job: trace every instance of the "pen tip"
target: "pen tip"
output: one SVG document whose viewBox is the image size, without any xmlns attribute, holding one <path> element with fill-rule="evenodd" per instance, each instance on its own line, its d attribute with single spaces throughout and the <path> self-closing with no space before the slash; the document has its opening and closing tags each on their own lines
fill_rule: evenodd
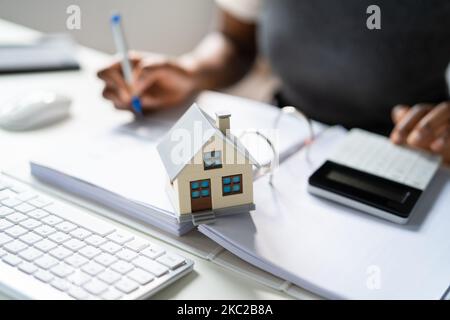
<svg viewBox="0 0 450 320">
<path fill-rule="evenodd" d="M 142 115 L 142 107 L 141 102 L 139 98 L 139 97 L 134 96 L 133 98 L 132 96 L 132 105 L 134 110 L 137 114 Z"/>
<path fill-rule="evenodd" d="M 121 19 L 121 18 L 120 14 L 113 14 L 111 17 L 111 22 L 115 23 L 119 23 Z"/>
</svg>

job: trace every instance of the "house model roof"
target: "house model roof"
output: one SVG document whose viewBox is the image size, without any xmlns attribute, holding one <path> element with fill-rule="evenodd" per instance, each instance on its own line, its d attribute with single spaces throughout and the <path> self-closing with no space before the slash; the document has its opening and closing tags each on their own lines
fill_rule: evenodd
<svg viewBox="0 0 450 320">
<path fill-rule="evenodd" d="M 234 146 L 235 150 L 245 157 L 250 163 L 259 167 L 258 163 L 251 155 L 248 151 L 240 142 L 238 138 L 230 134 L 224 135 L 215 124 L 215 120 L 206 114 L 195 102 L 183 115 L 163 138 L 157 147 L 161 159 L 164 165 L 170 180 L 173 181 L 183 169 L 210 139 L 215 135 L 220 136 L 225 142 Z M 187 148 L 183 148 L 183 156 L 177 155 L 177 159 L 174 159 L 173 150 L 179 146 L 183 134 L 191 138 L 190 143 Z"/>
</svg>

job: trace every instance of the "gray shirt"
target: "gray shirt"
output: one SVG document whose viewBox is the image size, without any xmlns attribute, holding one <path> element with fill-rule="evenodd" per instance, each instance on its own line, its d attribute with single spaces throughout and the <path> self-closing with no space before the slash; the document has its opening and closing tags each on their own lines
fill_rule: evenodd
<svg viewBox="0 0 450 320">
<path fill-rule="evenodd" d="M 259 41 L 262 52 L 269 60 L 274 71 L 282 80 L 281 95 L 285 103 L 295 105 L 314 119 L 330 124 L 342 124 L 348 127 L 360 127 L 386 134 L 392 126 L 390 115 L 392 107 L 397 104 L 413 104 L 421 102 L 440 102 L 448 99 L 448 91 L 444 73 L 450 60 L 450 0 L 347 0 L 343 1 L 327 0 L 264 0 L 259 17 Z M 370 4 L 377 4 L 381 9 L 381 30 L 369 30 L 365 24 L 369 15 L 365 11 Z"/>
</svg>

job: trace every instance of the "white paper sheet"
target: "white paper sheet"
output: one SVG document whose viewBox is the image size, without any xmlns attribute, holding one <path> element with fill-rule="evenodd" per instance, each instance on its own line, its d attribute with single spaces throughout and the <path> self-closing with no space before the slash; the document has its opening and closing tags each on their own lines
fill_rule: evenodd
<svg viewBox="0 0 450 320">
<path fill-rule="evenodd" d="M 65 145 L 55 147 L 54 153 L 35 156 L 31 162 L 33 174 L 42 180 L 127 214 L 177 235 L 183 234 L 193 228 L 192 222 L 188 221 L 179 223 L 165 190 L 168 179 L 164 167 L 156 150 L 157 143 L 186 109 L 173 109 L 162 112 L 150 118 L 136 122 L 115 125 L 110 128 L 99 131 L 97 135 L 81 140 L 71 137 Z M 219 110 L 227 109 L 232 113 L 231 126 L 232 132 L 238 134 L 242 130 L 255 128 L 264 131 L 270 135 L 279 153 L 285 155 L 299 148 L 307 137 L 307 127 L 300 120 L 290 117 L 283 119 L 282 128 L 274 129 L 274 122 L 279 113 L 279 109 L 268 105 L 217 93 L 205 93 L 199 99 L 199 105 L 212 116 Z M 260 162 L 271 161 L 272 154 L 263 140 L 251 141 L 244 141 Z M 282 134 L 285 138 L 279 139 Z"/>
<path fill-rule="evenodd" d="M 248 216 L 225 217 L 213 225 L 203 225 L 198 229 L 224 247 L 252 264 L 315 293 L 330 298 L 375 299 L 439 299 L 443 297 L 450 283 L 450 193 L 450 171 L 442 168 L 419 204 L 418 210 L 407 225 L 399 225 L 376 218 L 364 213 L 310 195 L 306 190 L 308 177 L 322 162 L 342 134 L 339 130 L 331 129 L 311 148 L 310 159 L 313 163 L 308 165 L 304 154 L 296 155 L 283 164 L 274 177 L 274 187 L 270 187 L 266 179 L 258 180 L 255 184 L 255 197 L 256 211 Z"/>
</svg>

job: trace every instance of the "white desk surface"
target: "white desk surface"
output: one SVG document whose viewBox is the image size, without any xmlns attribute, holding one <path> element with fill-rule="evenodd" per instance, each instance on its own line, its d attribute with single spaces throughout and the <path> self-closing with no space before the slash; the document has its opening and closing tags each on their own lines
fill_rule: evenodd
<svg viewBox="0 0 450 320">
<path fill-rule="evenodd" d="M 0 101 L 11 95 L 18 94 L 37 89 L 47 89 L 69 95 L 73 98 L 72 116 L 63 122 L 47 128 L 35 131 L 12 133 L 0 130 L 0 143 L 1 147 L 0 170 L 8 168 L 28 159 L 37 152 L 42 152 L 63 141 L 69 136 L 77 135 L 86 136 L 104 125 L 131 120 L 131 113 L 115 111 L 111 104 L 104 100 L 101 95 L 102 83 L 96 77 L 96 70 L 110 61 L 110 56 L 91 49 L 79 47 L 78 58 L 82 66 L 82 70 L 78 72 L 55 72 L 0 76 Z M 289 299 L 287 295 L 264 286 L 250 279 L 245 278 L 233 272 L 164 243 L 161 244 L 195 261 L 194 271 L 179 281 L 158 293 L 154 298 L 159 299 Z M 37 33 L 31 30 L 0 19 L 0 42 L 25 38 Z M 0 300 L 9 298 L 0 292 Z M 156 238 L 151 241 L 160 242 Z"/>
</svg>

